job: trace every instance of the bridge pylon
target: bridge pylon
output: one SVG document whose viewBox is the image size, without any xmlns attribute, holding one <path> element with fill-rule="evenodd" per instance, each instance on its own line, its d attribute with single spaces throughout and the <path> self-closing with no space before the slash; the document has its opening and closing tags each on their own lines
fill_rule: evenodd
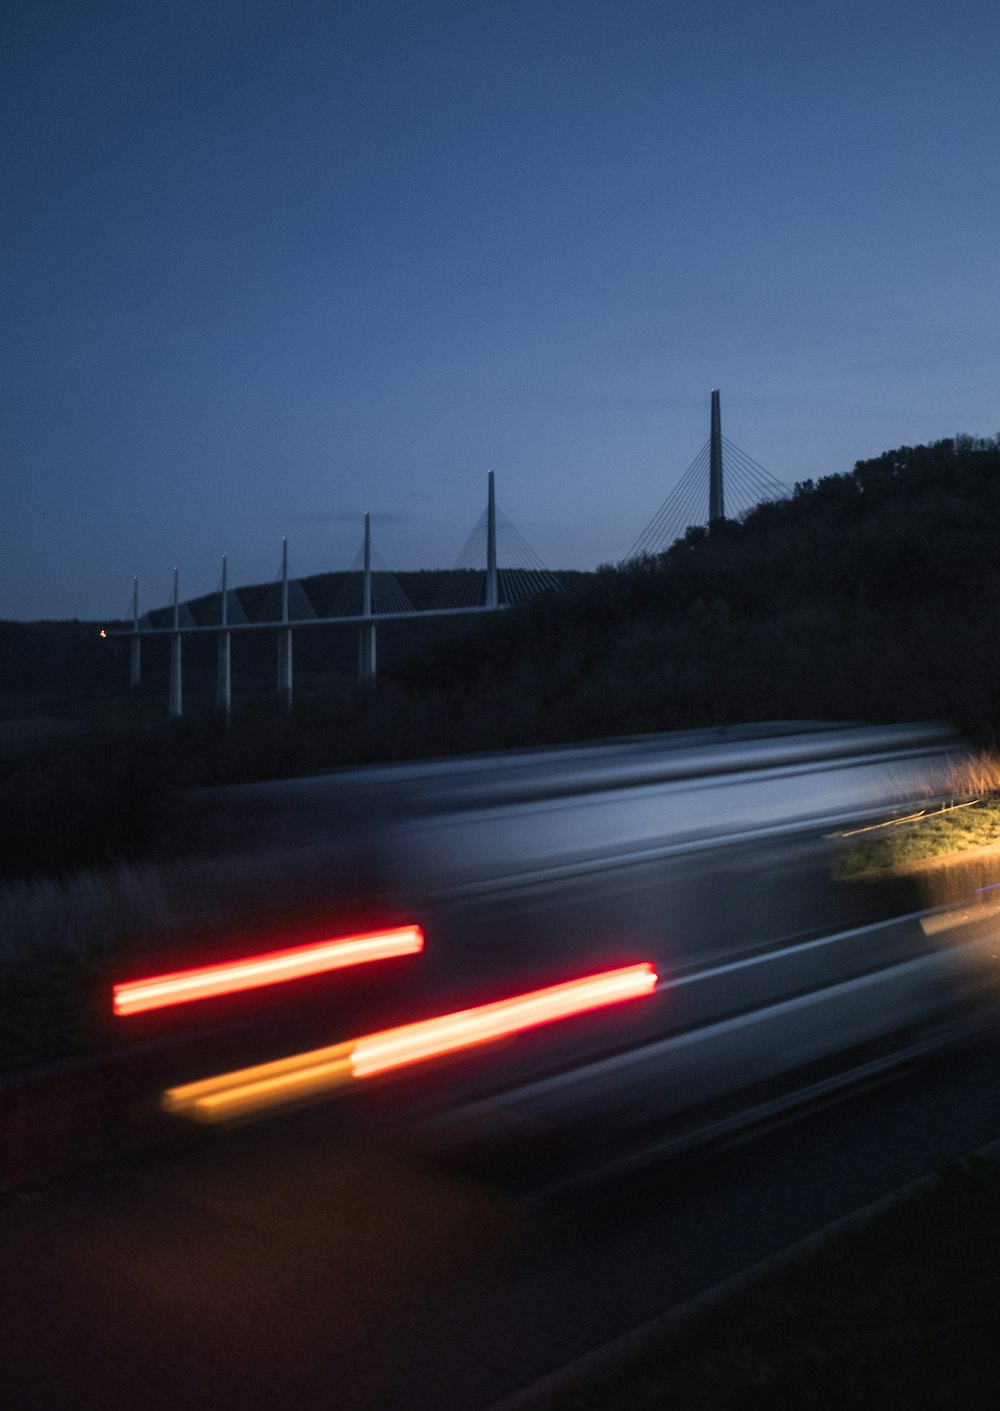
<svg viewBox="0 0 1000 1411">
<path fill-rule="evenodd" d="M 720 396 L 719 389 L 713 388 L 711 394 L 711 402 L 709 468 L 709 524 L 725 518 Z"/>
<path fill-rule="evenodd" d="M 727 517 L 727 498 L 729 517 L 737 521 L 764 502 L 773 502 L 788 497 L 787 487 L 721 433 L 720 389 L 712 388 L 711 395 L 710 435 L 677 483 L 626 554 L 625 562 L 661 554 L 682 539 L 690 528 L 712 528 Z M 705 517 L 705 473 L 708 478 L 708 513 Z"/>
</svg>

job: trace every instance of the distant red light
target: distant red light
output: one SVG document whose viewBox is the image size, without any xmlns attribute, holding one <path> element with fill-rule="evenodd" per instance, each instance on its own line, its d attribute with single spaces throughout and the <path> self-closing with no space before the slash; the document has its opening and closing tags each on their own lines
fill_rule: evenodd
<svg viewBox="0 0 1000 1411">
<path fill-rule="evenodd" d="M 114 1012 L 122 1016 L 285 982 L 342 968 L 421 952 L 425 940 L 421 928 L 412 925 L 378 932 L 326 940 L 231 961 L 114 985 Z"/>
</svg>

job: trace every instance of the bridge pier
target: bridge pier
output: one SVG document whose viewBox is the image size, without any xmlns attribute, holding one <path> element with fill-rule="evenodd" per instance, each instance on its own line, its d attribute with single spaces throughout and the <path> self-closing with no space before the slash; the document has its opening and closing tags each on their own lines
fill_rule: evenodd
<svg viewBox="0 0 1000 1411">
<path fill-rule="evenodd" d="M 220 619 L 222 628 L 218 640 L 217 685 L 216 706 L 228 722 L 231 716 L 231 635 L 228 626 L 227 555 L 222 556 L 222 582 Z"/>
<path fill-rule="evenodd" d="M 277 689 L 279 695 L 283 698 L 286 710 L 291 711 L 293 698 L 293 672 L 292 633 L 291 628 L 284 625 L 278 636 Z M 281 620 L 283 624 L 289 624 L 289 595 L 287 538 L 283 538 L 281 608 Z"/>
<path fill-rule="evenodd" d="M 486 608 L 496 609 L 498 604 L 497 562 L 496 543 L 496 521 L 494 471 L 491 468 L 488 472 L 487 538 Z"/>
<path fill-rule="evenodd" d="M 171 636 L 170 657 L 169 696 L 169 718 L 179 718 L 183 715 L 182 696 L 182 635 L 178 632 Z"/>
<path fill-rule="evenodd" d="M 293 666 L 292 633 L 291 628 L 283 628 L 278 635 L 277 666 L 277 688 L 279 696 L 283 699 L 286 709 L 291 710 L 293 699 Z"/>
<path fill-rule="evenodd" d="M 231 635 L 227 630 L 219 634 L 218 643 L 216 706 L 217 709 L 228 721 L 231 717 Z"/>
<path fill-rule="evenodd" d="M 367 510 L 364 515 L 364 534 L 362 600 L 362 615 L 365 620 L 359 630 L 359 654 L 358 673 L 359 681 L 364 684 L 373 684 L 376 678 L 376 627 L 373 617 L 373 593 L 370 514 Z"/>
<path fill-rule="evenodd" d="M 173 604 L 173 634 L 171 638 L 169 685 L 169 718 L 180 718 L 183 713 L 182 674 L 182 638 L 180 630 L 179 615 L 178 569 L 175 565 Z"/>
<path fill-rule="evenodd" d="M 130 645 L 130 686 L 136 686 L 140 684 L 141 678 L 141 640 L 139 636 L 138 601 L 137 575 L 134 579 L 133 604 L 133 634 Z"/>
<path fill-rule="evenodd" d="M 373 621 L 362 625 L 359 632 L 358 677 L 360 683 L 373 685 L 376 679 L 377 661 L 376 625 Z"/>
</svg>

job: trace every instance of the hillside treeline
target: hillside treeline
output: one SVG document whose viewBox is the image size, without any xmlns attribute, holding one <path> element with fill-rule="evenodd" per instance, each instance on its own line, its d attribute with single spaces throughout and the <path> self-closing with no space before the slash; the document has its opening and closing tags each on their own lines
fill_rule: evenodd
<svg viewBox="0 0 1000 1411">
<path fill-rule="evenodd" d="M 539 600 L 521 614 L 493 623 L 456 653 L 428 655 L 402 673 L 409 689 L 435 689 L 454 702 L 474 701 L 493 715 L 499 735 L 527 729 L 551 739 L 785 718 L 898 720 L 943 716 L 977 736 L 989 736 L 1000 715 L 1000 442 L 965 437 L 894 450 L 856 464 L 850 473 L 800 482 L 786 501 L 762 504 L 739 521 L 692 528 L 663 554 L 601 571 L 572 596 Z"/>
<path fill-rule="evenodd" d="M 983 743 L 992 740 L 1000 712 L 1000 439 L 963 438 L 904 448 L 858 463 L 850 473 L 798 483 L 786 501 L 761 505 L 742 520 L 691 529 L 662 555 L 599 570 L 566 589 L 489 619 L 471 619 L 467 636 L 429 646 L 365 691 L 352 680 L 296 674 L 296 709 L 283 716 L 272 696 L 240 701 L 231 729 L 208 713 L 171 724 L 162 720 L 162 688 L 129 725 L 123 687 L 120 715 L 79 735 L 0 755 L 0 878 L 57 872 L 139 855 L 161 845 L 155 822 L 163 796 L 172 789 L 281 776 L 341 765 L 766 719 L 949 720 Z"/>
</svg>

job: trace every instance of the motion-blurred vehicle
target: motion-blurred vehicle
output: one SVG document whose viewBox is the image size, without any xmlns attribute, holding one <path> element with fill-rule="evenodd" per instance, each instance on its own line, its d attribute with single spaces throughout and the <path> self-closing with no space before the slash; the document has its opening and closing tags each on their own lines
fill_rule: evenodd
<svg viewBox="0 0 1000 1411">
<path fill-rule="evenodd" d="M 167 1106 L 205 1121 L 266 1111 L 334 1090 L 360 1092 L 378 1113 L 451 1139 L 488 1142 L 557 1137 L 612 1165 L 626 1151 L 698 1143 L 879 1073 L 958 1037 L 983 1014 L 994 984 L 989 905 L 929 905 L 914 876 L 857 877 L 843 863 L 863 838 L 949 805 L 948 770 L 966 747 L 948 727 L 777 723 L 363 769 L 217 791 L 201 800 L 202 813 L 242 848 L 266 839 L 285 857 L 306 849 L 322 871 L 323 908 L 330 935 L 365 928 L 420 928 L 420 952 L 329 976 L 324 1044 L 188 1084 L 170 1090 Z"/>
</svg>

